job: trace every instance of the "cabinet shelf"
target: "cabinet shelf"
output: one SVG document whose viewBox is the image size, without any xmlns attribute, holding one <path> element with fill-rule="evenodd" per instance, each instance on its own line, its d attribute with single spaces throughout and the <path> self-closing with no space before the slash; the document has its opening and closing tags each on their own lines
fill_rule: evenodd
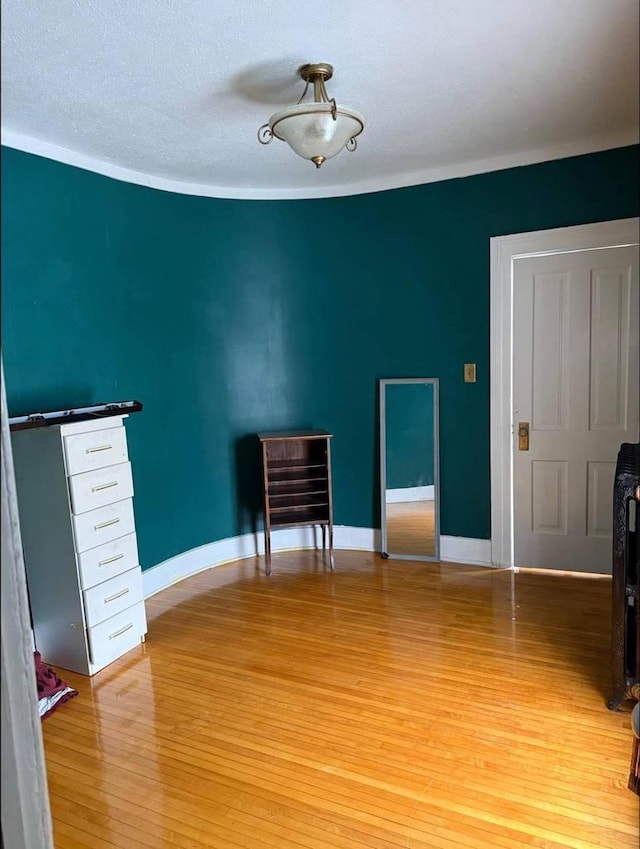
<svg viewBox="0 0 640 849">
<path fill-rule="evenodd" d="M 327 501 L 323 500 L 314 500 L 312 499 L 308 501 L 291 502 L 280 506 L 270 506 L 269 511 L 272 517 L 276 514 L 280 514 L 284 512 L 297 511 L 302 511 L 311 508 L 317 508 L 328 507 Z"/>
<path fill-rule="evenodd" d="M 316 474 L 309 474 L 302 476 L 298 473 L 292 477 L 279 472 L 269 474 L 269 487 L 284 486 L 295 484 L 327 484 L 327 480 L 326 475 L 322 473 Z"/>
<path fill-rule="evenodd" d="M 263 466 L 266 572 L 271 574 L 271 528 L 277 528 L 310 525 L 321 525 L 323 529 L 323 549 L 326 549 L 325 530 L 329 528 L 329 563 L 333 570 L 333 532 L 330 451 L 331 434 L 325 431 L 309 431 L 285 432 L 258 435 L 262 445 Z"/>
<path fill-rule="evenodd" d="M 279 460 L 269 461 L 268 459 L 268 469 L 270 473 L 279 472 L 304 471 L 314 469 L 320 469 L 324 470 L 326 467 L 326 462 L 315 462 L 311 463 L 303 460 Z"/>
<path fill-rule="evenodd" d="M 321 480 L 317 482 L 304 481 L 282 487 L 278 487 L 271 485 L 269 487 L 269 496 L 270 500 L 292 497 L 302 497 L 310 495 L 328 494 L 328 489 L 326 480 Z"/>
<path fill-rule="evenodd" d="M 322 515 L 310 510 L 304 511 L 285 513 L 272 517 L 271 526 L 274 527 L 292 526 L 321 525 L 328 525 L 330 520 L 326 515 Z"/>
<path fill-rule="evenodd" d="M 283 488 L 290 486 L 301 484 L 327 485 L 327 479 L 326 475 L 321 474 L 313 476 L 304 476 L 298 475 L 294 477 L 290 477 L 280 478 L 270 474 L 269 481 L 269 486 L 272 488 Z"/>
</svg>

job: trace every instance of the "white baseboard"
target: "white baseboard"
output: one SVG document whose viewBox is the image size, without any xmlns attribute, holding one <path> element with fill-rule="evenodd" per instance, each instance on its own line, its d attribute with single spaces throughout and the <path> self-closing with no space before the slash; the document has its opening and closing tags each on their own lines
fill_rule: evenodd
<svg viewBox="0 0 640 849">
<path fill-rule="evenodd" d="M 485 539 L 450 536 L 440 536 L 440 561 L 492 567 L 491 555 L 491 540 Z"/>
<path fill-rule="evenodd" d="M 210 543 L 182 553 L 142 572 L 144 596 L 147 598 L 188 577 L 228 562 L 264 554 L 264 535 L 260 532 L 256 534 L 246 534 Z M 491 566 L 491 540 L 445 536 L 440 539 L 442 561 L 474 565 Z M 381 546 L 381 532 L 377 529 L 346 526 L 334 526 L 334 549 L 341 550 L 379 551 Z M 321 530 L 308 527 L 278 530 L 272 533 L 272 551 L 308 549 L 321 546 Z"/>
<path fill-rule="evenodd" d="M 385 496 L 386 503 L 412 502 L 434 500 L 434 492 L 435 488 L 432 484 L 431 486 L 412 487 L 392 489 L 386 489 Z"/>
</svg>

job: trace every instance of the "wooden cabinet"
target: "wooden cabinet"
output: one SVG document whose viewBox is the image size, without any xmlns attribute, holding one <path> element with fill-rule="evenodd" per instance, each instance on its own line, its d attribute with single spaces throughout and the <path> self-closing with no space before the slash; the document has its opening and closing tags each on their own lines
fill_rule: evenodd
<svg viewBox="0 0 640 849">
<path fill-rule="evenodd" d="M 331 434 L 323 430 L 307 430 L 257 434 L 262 446 L 264 494 L 264 520 L 266 571 L 268 576 L 271 572 L 271 530 L 278 528 L 311 525 L 318 525 L 322 527 L 323 550 L 326 557 L 328 531 L 328 551 L 330 567 L 334 569 L 330 446 Z"/>
<path fill-rule="evenodd" d="M 15 431 L 12 441 L 23 548 L 36 647 L 46 663 L 91 676 L 142 642 L 147 629 L 133 508 L 133 481 L 122 415 L 101 419 Z"/>
</svg>

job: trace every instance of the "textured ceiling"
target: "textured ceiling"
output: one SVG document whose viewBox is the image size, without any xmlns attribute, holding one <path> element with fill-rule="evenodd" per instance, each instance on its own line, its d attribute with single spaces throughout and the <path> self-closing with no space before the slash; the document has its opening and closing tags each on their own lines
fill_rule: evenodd
<svg viewBox="0 0 640 849">
<path fill-rule="evenodd" d="M 125 179 L 191 193 L 232 197 L 306 197 L 348 194 L 406 185 L 633 143 L 638 135 L 638 0 L 327 0 L 318 4 L 273 0 L 2 0 L 2 123 L 4 143 Z M 278 140 L 262 148 L 255 133 L 273 112 L 298 100 L 303 88 L 295 70 L 304 62 L 332 62 L 336 73 L 328 85 L 330 97 L 363 113 L 368 121 L 356 153 L 343 152 L 317 170 Z"/>
</svg>

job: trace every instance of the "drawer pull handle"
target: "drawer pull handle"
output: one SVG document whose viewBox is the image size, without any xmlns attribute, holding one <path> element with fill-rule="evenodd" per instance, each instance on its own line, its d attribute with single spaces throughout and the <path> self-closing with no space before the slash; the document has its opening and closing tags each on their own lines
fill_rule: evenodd
<svg viewBox="0 0 640 849">
<path fill-rule="evenodd" d="M 133 628 L 133 623 L 129 623 L 129 624 L 118 630 L 109 636 L 109 640 L 116 638 L 132 628 Z"/>
<path fill-rule="evenodd" d="M 111 443 L 106 445 L 90 448 L 85 449 L 85 454 L 90 454 L 102 451 L 110 450 L 114 447 Z"/>
<path fill-rule="evenodd" d="M 91 492 L 94 493 L 113 487 L 118 485 L 118 481 L 113 481 L 113 482 L 102 484 L 91 488 Z"/>
<path fill-rule="evenodd" d="M 119 598 L 120 598 L 129 593 L 129 588 L 126 588 L 121 591 L 111 596 L 104 599 L 104 603 L 107 604 Z"/>
<path fill-rule="evenodd" d="M 125 555 L 121 552 L 120 554 L 102 561 L 98 561 L 98 566 L 101 567 L 110 564 L 119 560 L 123 559 Z"/>
<path fill-rule="evenodd" d="M 106 522 L 101 523 L 94 526 L 94 530 L 99 530 L 111 526 L 120 522 L 120 517 L 112 519 Z"/>
</svg>

